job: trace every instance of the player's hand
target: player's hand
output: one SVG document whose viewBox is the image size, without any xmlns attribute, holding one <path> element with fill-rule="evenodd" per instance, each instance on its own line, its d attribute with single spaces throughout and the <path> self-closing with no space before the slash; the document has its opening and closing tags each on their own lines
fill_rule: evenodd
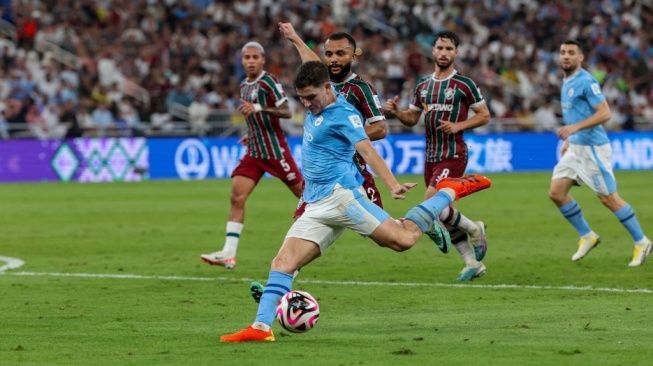
<svg viewBox="0 0 653 366">
<path fill-rule="evenodd" d="M 460 132 L 460 127 L 457 123 L 453 123 L 449 121 L 445 120 L 440 120 L 440 126 L 437 127 L 436 130 L 441 130 L 446 133 L 451 135 Z"/>
<path fill-rule="evenodd" d="M 292 41 L 298 38 L 298 36 L 291 23 L 285 23 L 279 22 L 278 24 L 281 34 L 287 39 Z"/>
<path fill-rule="evenodd" d="M 568 137 L 576 133 L 577 132 L 577 128 L 573 125 L 562 126 L 557 132 L 557 135 L 559 139 L 564 140 L 566 141 Z"/>
<path fill-rule="evenodd" d="M 409 192 L 410 190 L 411 189 L 417 185 L 416 183 L 404 183 L 399 186 L 391 191 L 391 196 L 392 194 L 393 199 L 399 199 L 404 200 L 405 198 L 406 197 L 402 194 Z"/>
<path fill-rule="evenodd" d="M 253 104 L 245 101 L 242 101 L 242 103 L 238 108 L 238 109 L 241 113 L 247 117 L 251 114 L 255 112 L 255 109 Z"/>
<path fill-rule="evenodd" d="M 394 114 L 397 112 L 398 108 L 398 102 L 399 96 L 396 96 L 392 99 L 387 99 L 387 100 L 384 107 L 384 111 L 387 112 Z"/>
<path fill-rule="evenodd" d="M 238 141 L 238 143 L 244 146 L 248 146 L 249 144 L 249 138 L 248 134 L 244 134 Z"/>
</svg>

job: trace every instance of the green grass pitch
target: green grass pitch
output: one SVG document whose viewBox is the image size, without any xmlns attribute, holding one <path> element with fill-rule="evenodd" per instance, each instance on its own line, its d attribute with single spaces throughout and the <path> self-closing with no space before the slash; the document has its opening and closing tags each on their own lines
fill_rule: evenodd
<svg viewBox="0 0 653 366">
<path fill-rule="evenodd" d="M 412 250 L 398 254 L 348 232 L 322 257 L 303 269 L 294 286 L 315 295 L 321 306 L 321 317 L 315 328 L 306 334 L 291 334 L 274 325 L 277 342 L 261 344 L 220 344 L 219 335 L 236 331 L 253 322 L 257 308 L 247 292 L 250 280 L 266 281 L 270 263 L 282 241 L 297 201 L 278 180 L 264 179 L 249 200 L 236 269 L 229 271 L 200 262 L 199 254 L 221 249 L 229 206 L 230 181 L 158 181 L 118 184 L 0 184 L 0 257 L 24 260 L 25 265 L 0 273 L 0 365 L 291 365 L 648 365 L 653 358 L 653 259 L 640 268 L 628 268 L 633 248 L 628 233 L 587 187 L 571 189 L 592 228 L 601 235 L 602 243 L 580 262 L 571 262 L 578 238 L 547 197 L 550 173 L 517 174 L 490 174 L 494 187 L 458 202 L 459 209 L 473 220 L 484 220 L 488 227 L 487 275 L 470 283 L 453 283 L 463 265 L 456 251 L 444 256 L 425 236 Z M 632 205 L 646 234 L 653 235 L 653 172 L 616 172 L 621 196 Z M 422 199 L 424 189 L 422 177 L 404 176 L 400 180 L 420 183 L 403 201 L 392 201 L 387 191 L 383 191 L 386 209 L 397 218 Z"/>
</svg>

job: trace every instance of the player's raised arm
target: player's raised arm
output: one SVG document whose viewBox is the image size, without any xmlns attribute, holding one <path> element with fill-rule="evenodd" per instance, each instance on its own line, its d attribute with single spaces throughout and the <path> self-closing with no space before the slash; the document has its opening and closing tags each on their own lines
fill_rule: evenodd
<svg viewBox="0 0 653 366">
<path fill-rule="evenodd" d="M 303 62 L 312 61 L 320 61 L 319 56 L 308 47 L 295 31 L 293 26 L 289 23 L 285 23 L 279 22 L 279 29 L 283 36 L 290 41 L 291 41 L 298 51 Z"/>
</svg>

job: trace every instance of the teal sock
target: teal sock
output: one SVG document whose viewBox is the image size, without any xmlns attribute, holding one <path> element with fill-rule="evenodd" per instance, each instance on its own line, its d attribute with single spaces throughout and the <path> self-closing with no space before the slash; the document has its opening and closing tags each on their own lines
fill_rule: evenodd
<svg viewBox="0 0 653 366">
<path fill-rule="evenodd" d="M 293 280 L 293 275 L 277 271 L 271 271 L 269 277 L 259 304 L 258 312 L 256 316 L 255 322 L 261 322 L 270 326 L 271 326 L 275 318 L 277 306 L 282 296 L 291 291 Z"/>
</svg>

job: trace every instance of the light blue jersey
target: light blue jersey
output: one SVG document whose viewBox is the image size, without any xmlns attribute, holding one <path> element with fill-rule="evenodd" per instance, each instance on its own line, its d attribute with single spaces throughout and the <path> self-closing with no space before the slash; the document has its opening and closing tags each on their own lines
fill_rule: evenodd
<svg viewBox="0 0 653 366">
<path fill-rule="evenodd" d="M 565 125 L 571 125 L 583 121 L 595 113 L 594 107 L 606 100 L 598 82 L 589 72 L 582 68 L 578 72 L 568 78 L 563 79 L 563 84 L 561 90 L 561 100 L 563 120 Z M 571 143 L 582 145 L 600 145 L 609 143 L 607 135 L 602 125 L 598 125 L 591 128 L 580 130 L 568 138 Z"/>
<path fill-rule="evenodd" d="M 368 138 L 365 132 L 362 115 L 338 93 L 335 103 L 328 106 L 317 115 L 307 112 L 304 124 L 304 129 L 302 153 L 302 171 L 305 181 L 303 196 L 304 201 L 312 203 L 329 196 L 333 191 L 337 182 L 347 189 L 355 189 L 362 185 L 363 179 L 352 159 L 355 149 L 353 145 L 360 141 Z"/>
</svg>

